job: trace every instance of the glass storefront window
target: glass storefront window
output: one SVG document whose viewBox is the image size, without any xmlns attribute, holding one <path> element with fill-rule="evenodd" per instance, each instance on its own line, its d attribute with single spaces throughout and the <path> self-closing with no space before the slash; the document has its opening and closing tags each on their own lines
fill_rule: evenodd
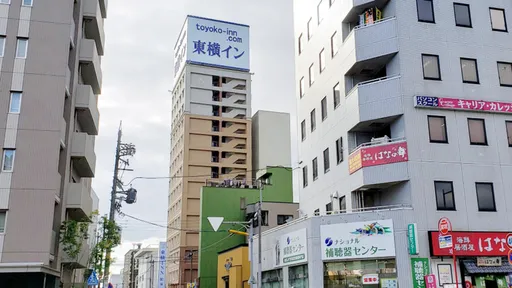
<svg viewBox="0 0 512 288">
<path fill-rule="evenodd" d="M 308 275 L 308 266 L 306 265 L 300 265 L 302 266 L 289 267 L 288 271 L 289 277 L 289 287 L 298 288 L 309 288 Z"/>
<path fill-rule="evenodd" d="M 278 269 L 280 270 L 274 270 L 262 272 L 262 288 L 280 288 L 284 285 L 282 285 L 283 282 L 282 269 Z"/>
<path fill-rule="evenodd" d="M 397 279 L 396 262 L 394 259 L 381 259 L 377 260 L 350 261 L 342 262 L 334 262 L 324 263 L 324 288 L 388 288 L 387 283 L 383 286 L 380 280 L 385 279 L 390 279 L 390 281 Z M 364 275 L 368 275 L 369 274 L 378 274 L 379 278 L 379 284 L 368 284 L 363 285 L 362 280 Z"/>
</svg>

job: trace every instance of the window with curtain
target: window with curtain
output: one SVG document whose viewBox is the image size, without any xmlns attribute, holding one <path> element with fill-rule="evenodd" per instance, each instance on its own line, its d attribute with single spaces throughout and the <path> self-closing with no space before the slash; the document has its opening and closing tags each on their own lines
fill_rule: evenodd
<svg viewBox="0 0 512 288">
<path fill-rule="evenodd" d="M 471 118 L 469 119 L 468 120 L 468 126 L 470 142 L 471 145 L 488 145 L 487 141 L 485 125 L 485 120 L 483 119 L 475 119 Z"/>
</svg>

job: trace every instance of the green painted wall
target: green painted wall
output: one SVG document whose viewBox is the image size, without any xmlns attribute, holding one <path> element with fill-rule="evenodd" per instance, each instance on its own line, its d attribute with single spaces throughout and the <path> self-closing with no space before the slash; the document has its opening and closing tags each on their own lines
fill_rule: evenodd
<svg viewBox="0 0 512 288">
<path fill-rule="evenodd" d="M 240 235 L 233 235 L 228 238 L 229 234 L 227 230 L 231 229 L 242 230 L 240 225 L 229 225 L 225 224 L 221 225 L 218 232 L 214 232 L 207 218 L 208 217 L 224 217 L 225 221 L 245 221 L 245 211 L 240 209 L 240 199 L 246 197 L 246 204 L 251 204 L 259 201 L 259 189 L 252 189 L 203 187 L 201 194 L 201 206 L 199 248 L 199 277 L 201 287 L 216 288 L 217 266 L 217 252 L 225 250 L 241 244 L 245 243 L 245 237 Z M 267 169 L 268 172 L 272 173 L 270 186 L 265 186 L 263 193 L 263 202 L 293 202 L 293 191 L 292 172 L 291 168 L 286 168 L 276 167 Z"/>
</svg>

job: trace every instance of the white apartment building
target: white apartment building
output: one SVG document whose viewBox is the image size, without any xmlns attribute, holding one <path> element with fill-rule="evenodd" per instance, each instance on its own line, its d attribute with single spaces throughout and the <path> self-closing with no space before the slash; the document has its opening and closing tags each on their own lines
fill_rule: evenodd
<svg viewBox="0 0 512 288">
<path fill-rule="evenodd" d="M 135 260 L 138 264 L 137 286 L 135 287 L 142 288 L 158 288 L 158 269 L 159 265 L 158 248 L 151 248 L 147 247 L 139 250 L 134 256 Z"/>
<path fill-rule="evenodd" d="M 294 0 L 296 77 L 300 141 L 299 149 L 302 172 L 300 195 L 300 209 L 310 216 L 341 212 L 356 213 L 377 210 L 371 218 L 381 218 L 377 212 L 386 209 L 405 209 L 403 213 L 389 216 L 404 233 L 395 237 L 398 272 L 411 273 L 405 238 L 408 223 L 417 223 L 422 257 L 430 256 L 433 264 L 444 255 L 436 249 L 438 220 L 448 216 L 455 231 L 464 237 L 480 237 L 482 232 L 495 233 L 496 245 L 501 245 L 505 232 L 512 230 L 512 192 L 512 47 L 512 39 L 509 28 L 512 17 L 512 2 L 500 0 L 315 0 Z M 489 247 L 492 251 L 470 253 L 460 245 L 453 248 L 459 253 L 457 269 L 449 268 L 452 276 L 474 282 L 480 280 L 458 269 L 475 256 L 505 257 L 505 248 Z M 412 287 L 409 277 L 400 277 L 400 287 Z"/>
</svg>

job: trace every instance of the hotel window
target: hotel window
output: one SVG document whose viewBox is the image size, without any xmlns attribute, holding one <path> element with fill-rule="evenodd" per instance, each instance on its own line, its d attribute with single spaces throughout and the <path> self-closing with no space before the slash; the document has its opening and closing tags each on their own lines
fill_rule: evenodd
<svg viewBox="0 0 512 288">
<path fill-rule="evenodd" d="M 446 122 L 446 118 L 443 116 L 433 116 L 429 115 L 428 118 L 428 125 L 430 142 L 433 143 L 448 143 L 447 132 Z"/>
<path fill-rule="evenodd" d="M 477 60 L 475 59 L 463 58 L 460 59 L 461 65 L 461 69 L 462 73 L 463 83 L 466 83 L 479 84 L 479 76 L 478 71 Z"/>
<path fill-rule="evenodd" d="M 13 149 L 5 149 L 3 150 L 2 165 L 2 171 L 5 172 L 12 172 L 13 170 L 14 161 L 15 155 L 15 150 Z"/>
<path fill-rule="evenodd" d="M 508 142 L 509 147 L 512 147 L 512 121 L 506 121 L 506 126 Z"/>
<path fill-rule="evenodd" d="M 325 69 L 325 49 L 322 49 L 319 54 L 319 70 L 321 74 Z"/>
<path fill-rule="evenodd" d="M 423 73 L 424 79 L 429 80 L 441 80 L 441 74 L 440 70 L 439 55 L 422 54 Z"/>
<path fill-rule="evenodd" d="M 490 13 L 491 23 L 492 29 L 493 31 L 508 32 L 507 24 L 506 20 L 505 11 L 504 9 L 494 8 L 490 8 Z"/>
<path fill-rule="evenodd" d="M 498 62 L 499 81 L 501 86 L 512 87 L 512 63 L 500 62 Z"/>
<path fill-rule="evenodd" d="M 318 178 L 318 167 L 317 158 L 315 157 L 312 161 L 313 177 L 313 181 L 317 180 Z"/>
<path fill-rule="evenodd" d="M 321 111 L 322 121 L 323 121 L 327 118 L 328 114 L 327 109 L 327 97 L 324 97 L 321 101 Z"/>
<path fill-rule="evenodd" d="M 452 182 L 442 181 L 435 181 L 434 183 L 435 187 L 437 207 L 437 210 L 441 210 L 454 211 L 456 210 L 455 205 L 454 193 L 453 188 L 453 184 Z"/>
<path fill-rule="evenodd" d="M 495 199 L 493 185 L 492 183 L 476 183 L 476 189 L 478 206 L 478 210 L 484 212 L 495 212 L 496 210 Z"/>
<path fill-rule="evenodd" d="M 454 3 L 454 11 L 456 26 L 462 27 L 466 27 L 471 28 L 472 24 L 470 12 L 470 6 L 467 4 L 458 3 Z"/>
<path fill-rule="evenodd" d="M 468 121 L 468 126 L 470 142 L 471 145 L 488 145 L 487 141 L 485 124 L 485 120 L 483 119 L 479 119 L 469 118 Z"/>
<path fill-rule="evenodd" d="M 28 39 L 24 38 L 18 38 L 17 41 L 17 47 L 16 54 L 16 58 L 25 58 L 27 57 Z"/>
<path fill-rule="evenodd" d="M 9 113 L 20 113 L 20 112 L 22 93 L 18 92 L 11 92 L 10 104 L 9 109 Z"/>
<path fill-rule="evenodd" d="M 422 22 L 435 23 L 435 19 L 433 5 L 433 0 L 416 0 L 417 7 L 418 21 Z"/>
<path fill-rule="evenodd" d="M 330 148 L 328 148 L 323 151 L 324 170 L 324 174 L 325 173 L 329 172 L 330 168 L 329 150 L 329 149 Z"/>
<path fill-rule="evenodd" d="M 0 233 L 4 233 L 5 231 L 6 216 L 6 212 L 5 211 L 1 211 L 3 212 L 0 212 Z"/>
<path fill-rule="evenodd" d="M 300 34 L 300 35 L 298 39 L 298 49 L 299 55 L 303 50 L 303 34 Z"/>
</svg>

